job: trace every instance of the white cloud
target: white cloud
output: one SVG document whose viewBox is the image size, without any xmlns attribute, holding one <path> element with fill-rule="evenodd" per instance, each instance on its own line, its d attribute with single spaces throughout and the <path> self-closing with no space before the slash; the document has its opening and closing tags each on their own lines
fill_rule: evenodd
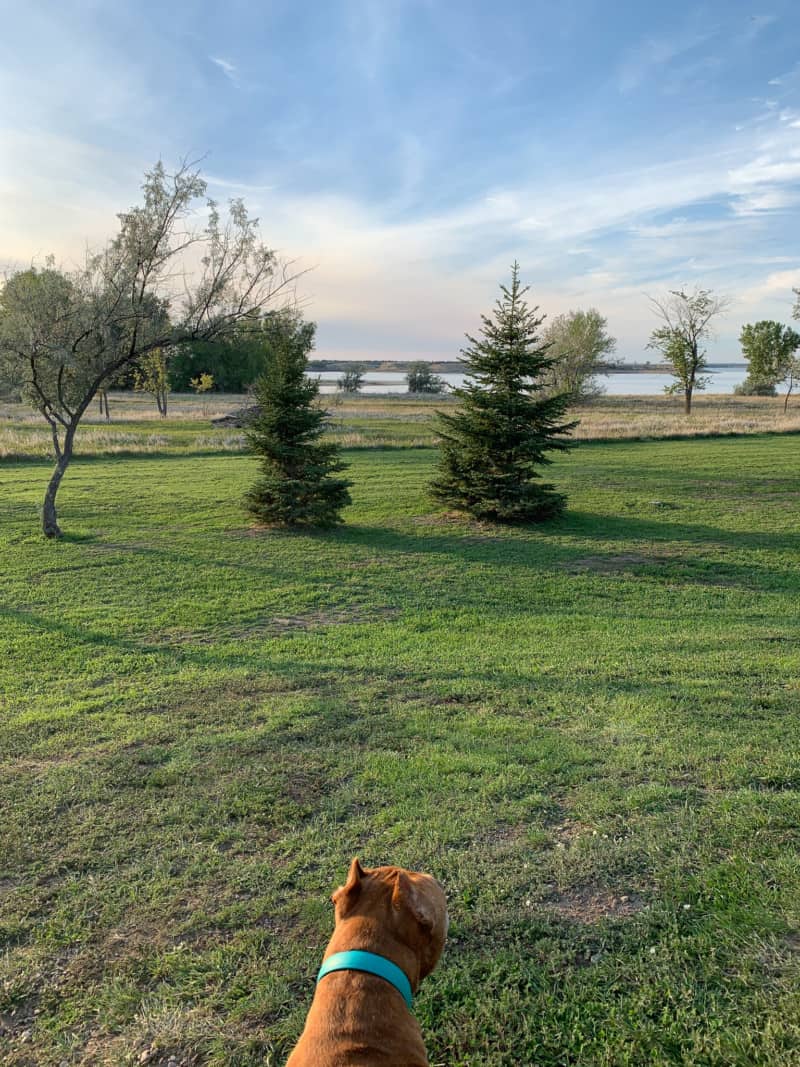
<svg viewBox="0 0 800 1067">
<path fill-rule="evenodd" d="M 767 309 L 774 309 L 773 316 L 779 319 L 788 319 L 793 298 L 792 290 L 800 286 L 800 257 L 793 269 L 768 273 L 764 278 L 738 292 L 735 299 L 735 307 L 746 313 L 759 308 L 763 314 L 768 314 Z"/>
<path fill-rule="evenodd" d="M 226 77 L 234 84 L 238 84 L 237 73 L 237 67 L 226 59 L 220 57 L 208 56 L 209 60 L 223 71 Z"/>
<path fill-rule="evenodd" d="M 769 80 L 768 85 L 775 87 L 784 87 L 799 79 L 800 81 L 800 62 L 789 71 L 781 75 Z"/>
<path fill-rule="evenodd" d="M 787 190 L 773 188 L 740 196 L 734 202 L 732 206 L 734 213 L 739 216 L 755 215 L 767 212 L 783 210 L 794 207 L 800 202 L 800 193 Z"/>
</svg>

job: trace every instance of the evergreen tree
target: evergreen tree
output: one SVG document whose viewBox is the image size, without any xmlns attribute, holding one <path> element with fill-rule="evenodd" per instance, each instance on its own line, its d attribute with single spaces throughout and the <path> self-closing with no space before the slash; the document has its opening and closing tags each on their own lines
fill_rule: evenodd
<svg viewBox="0 0 800 1067">
<path fill-rule="evenodd" d="M 318 382 L 305 376 L 308 353 L 313 349 L 315 326 L 289 311 L 271 315 L 264 328 L 268 339 L 267 369 L 255 384 L 254 394 L 259 410 L 246 431 L 251 450 L 261 457 L 261 473 L 256 483 L 245 496 L 246 508 L 261 522 L 280 525 L 330 526 L 341 521 L 340 510 L 350 503 L 349 480 L 334 477 L 347 466 L 340 460 L 338 445 L 320 442 L 329 414 L 315 405 L 319 392 Z"/>
<path fill-rule="evenodd" d="M 562 512 L 566 498 L 541 480 L 540 468 L 551 462 L 546 453 L 570 447 L 566 437 L 577 423 L 562 421 L 570 399 L 568 394 L 546 395 L 547 373 L 553 363 L 538 332 L 545 316 L 537 316 L 538 308 L 529 309 L 523 299 L 528 290 L 520 285 L 518 264 L 514 262 L 510 289 L 501 285 L 502 297 L 496 303 L 493 317 L 482 316 L 481 340 L 468 336 L 469 348 L 462 350 L 470 382 L 453 393 L 462 401 L 460 410 L 451 415 L 440 413 L 441 454 L 438 473 L 430 489 L 436 498 L 476 516 L 504 521 L 544 521 Z"/>
</svg>

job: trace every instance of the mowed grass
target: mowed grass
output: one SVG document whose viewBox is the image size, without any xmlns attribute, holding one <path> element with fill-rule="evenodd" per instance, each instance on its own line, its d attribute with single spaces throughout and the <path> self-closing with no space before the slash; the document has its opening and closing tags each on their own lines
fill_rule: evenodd
<svg viewBox="0 0 800 1067">
<path fill-rule="evenodd" d="M 309 534 L 251 530 L 239 506 L 255 460 L 238 454 L 81 458 L 69 469 L 60 497 L 64 541 L 45 544 L 35 526 L 49 464 L 33 460 L 0 463 L 0 1063 L 14 1065 L 165 1063 L 223 1065 L 281 1064 L 300 1032 L 333 918 L 328 898 L 355 854 L 366 864 L 396 863 L 432 871 L 448 890 L 452 931 L 441 965 L 421 989 L 416 1007 L 433 1065 L 800 1065 L 800 659 L 797 622 L 800 591 L 800 440 L 792 436 L 581 445 L 551 469 L 570 497 L 569 514 L 547 527 L 505 529 L 443 516 L 424 495 L 436 455 L 429 449 L 351 450 L 354 503 L 341 529 Z"/>
</svg>

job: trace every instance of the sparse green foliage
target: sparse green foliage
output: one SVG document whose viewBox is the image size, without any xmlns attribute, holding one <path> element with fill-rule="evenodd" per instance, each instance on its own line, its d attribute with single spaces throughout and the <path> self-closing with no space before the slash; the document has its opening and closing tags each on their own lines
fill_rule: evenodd
<svg viewBox="0 0 800 1067">
<path fill-rule="evenodd" d="M 786 409 L 795 379 L 800 373 L 800 363 L 796 355 L 800 342 L 800 334 L 791 328 L 773 320 L 764 320 L 743 326 L 740 336 L 742 352 L 748 364 L 748 375 L 744 385 L 753 389 L 752 395 L 774 395 L 776 385 L 786 382 L 787 386 L 784 404 Z M 755 393 L 756 389 L 771 388 L 772 394 Z"/>
<path fill-rule="evenodd" d="M 406 378 L 409 393 L 416 394 L 443 394 L 446 390 L 446 385 L 444 379 L 434 373 L 429 363 L 422 361 L 416 361 L 410 365 Z"/>
<path fill-rule="evenodd" d="M 354 394 L 359 393 L 362 387 L 365 370 L 362 364 L 355 364 L 351 367 L 348 367 L 337 381 L 337 388 L 342 392 Z"/>
<path fill-rule="evenodd" d="M 616 351 L 616 341 L 607 331 L 607 320 L 595 307 L 587 310 L 572 310 L 553 319 L 543 336 L 550 347 L 548 355 L 554 361 L 547 375 L 549 387 L 554 393 L 567 393 L 576 401 L 584 401 L 602 394 L 603 390 L 596 377 L 603 372 L 605 357 Z"/>
<path fill-rule="evenodd" d="M 214 386 L 214 380 L 213 375 L 203 372 L 191 380 L 191 386 L 195 393 L 199 395 L 210 391 Z"/>
<path fill-rule="evenodd" d="M 660 351 L 665 361 L 669 364 L 674 381 L 666 390 L 670 393 L 683 393 L 685 414 L 691 414 L 692 394 L 705 388 L 711 378 L 703 373 L 707 367 L 706 353 L 701 346 L 711 335 L 711 321 L 727 307 L 729 301 L 713 294 L 711 290 L 695 288 L 691 293 L 684 290 L 670 291 L 666 299 L 651 299 L 651 305 L 663 324 L 652 332 L 648 347 Z"/>
<path fill-rule="evenodd" d="M 169 383 L 167 354 L 165 348 L 155 348 L 143 355 L 136 365 L 133 372 L 134 387 L 137 391 L 150 393 L 155 399 L 158 411 L 162 418 L 166 418 L 168 413 L 168 405 Z"/>
<path fill-rule="evenodd" d="M 259 411 L 247 428 L 247 439 L 251 449 L 260 459 L 260 477 L 244 497 L 249 512 L 262 523 L 290 526 L 331 526 L 341 521 L 341 510 L 350 503 L 349 480 L 335 477 L 347 467 L 341 460 L 337 444 L 320 441 L 329 415 L 318 406 L 319 384 L 306 375 L 307 357 L 313 346 L 315 326 L 289 311 L 271 317 L 269 324 L 271 335 L 267 369 L 255 386 L 254 395 Z"/>
<path fill-rule="evenodd" d="M 547 453 L 569 448 L 568 435 L 577 423 L 562 421 L 570 400 L 568 394 L 547 395 L 544 381 L 553 363 L 539 331 L 545 317 L 528 308 L 524 298 L 528 290 L 520 285 L 518 265 L 514 263 L 510 288 L 501 285 L 502 297 L 496 302 L 493 318 L 482 316 L 481 340 L 466 335 L 470 346 L 463 351 L 471 381 L 453 394 L 461 401 L 461 409 L 453 415 L 440 414 L 441 451 L 438 473 L 430 488 L 436 499 L 479 517 L 512 522 L 543 521 L 562 512 L 566 497 L 541 480 L 541 467 L 551 462 Z"/>
</svg>

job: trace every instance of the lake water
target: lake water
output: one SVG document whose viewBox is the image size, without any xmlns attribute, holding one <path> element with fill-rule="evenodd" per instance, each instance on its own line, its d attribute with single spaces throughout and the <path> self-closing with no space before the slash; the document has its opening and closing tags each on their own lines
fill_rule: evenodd
<svg viewBox="0 0 800 1067">
<path fill-rule="evenodd" d="M 662 373 L 617 373 L 602 376 L 598 379 L 608 396 L 628 395 L 642 395 L 646 396 L 663 395 L 665 387 L 673 382 L 669 375 Z M 365 374 L 361 392 L 365 394 L 402 394 L 407 392 L 406 375 L 400 372 L 372 371 Z M 711 371 L 711 381 L 705 392 L 721 394 L 732 394 L 736 385 L 740 384 L 746 376 L 746 366 L 740 368 Z M 325 372 L 312 372 L 310 376 L 320 378 L 322 394 L 336 392 L 336 383 L 342 372 L 329 371 Z M 462 386 L 466 378 L 463 374 L 446 373 L 441 375 L 449 388 Z"/>
</svg>

